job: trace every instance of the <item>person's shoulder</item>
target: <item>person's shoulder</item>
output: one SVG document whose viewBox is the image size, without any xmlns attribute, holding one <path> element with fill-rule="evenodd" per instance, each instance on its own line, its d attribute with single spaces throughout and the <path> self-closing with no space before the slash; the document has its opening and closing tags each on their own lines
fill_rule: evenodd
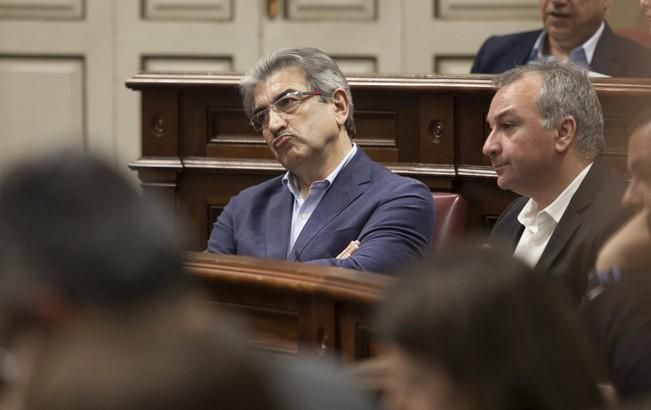
<svg viewBox="0 0 651 410">
<path fill-rule="evenodd" d="M 424 189 L 431 193 L 430 188 L 421 181 L 417 179 L 401 175 L 388 168 L 384 165 L 371 160 L 372 165 L 371 165 L 373 174 L 376 176 L 376 181 L 382 185 L 383 189 L 390 190 L 400 189 L 401 191 L 408 190 L 420 190 Z"/>
<path fill-rule="evenodd" d="M 237 194 L 235 198 L 240 199 L 244 199 L 249 200 L 253 197 L 270 195 L 279 191 L 284 188 L 282 181 L 284 174 L 267 180 L 255 185 L 246 188 L 241 191 Z"/>
<path fill-rule="evenodd" d="M 502 35 L 491 36 L 485 40 L 481 48 L 504 47 L 517 43 L 525 41 L 526 42 L 532 41 L 535 42 L 535 40 L 540 34 L 542 30 L 538 29 L 538 30 L 519 32 Z"/>
<path fill-rule="evenodd" d="M 619 35 L 611 29 L 604 33 L 604 34 L 612 43 L 616 47 L 629 53 L 639 54 L 641 56 L 647 55 L 651 54 L 651 49 L 644 45 L 638 42 L 626 37 Z"/>
</svg>

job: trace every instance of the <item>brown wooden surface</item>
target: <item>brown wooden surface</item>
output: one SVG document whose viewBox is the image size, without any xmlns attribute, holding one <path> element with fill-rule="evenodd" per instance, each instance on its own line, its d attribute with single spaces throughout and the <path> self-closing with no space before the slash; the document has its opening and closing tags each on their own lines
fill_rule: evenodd
<svg viewBox="0 0 651 410">
<path fill-rule="evenodd" d="M 145 192 L 164 195 L 189 222 L 191 237 L 189 250 L 205 249 L 212 223 L 231 197 L 242 189 L 284 172 L 258 134 L 249 126 L 238 93 L 239 75 L 197 74 L 138 74 L 127 81 L 127 86 L 142 93 L 142 157 L 130 165 L 138 171 Z M 385 76 L 350 76 L 358 134 L 356 141 L 371 157 L 398 173 L 420 179 L 433 190 L 461 193 L 469 204 L 468 229 L 486 232 L 500 213 L 514 197 L 512 193 L 500 191 L 495 184 L 495 174 L 480 150 L 488 133 L 485 118 L 493 91 L 489 76 Z M 605 159 L 624 172 L 628 125 L 640 110 L 651 105 L 651 80 L 598 78 L 593 80 L 604 110 L 606 143 Z"/>
<path fill-rule="evenodd" d="M 211 297 L 223 307 L 245 318 L 253 330 L 253 342 L 256 347 L 269 351 L 288 354 L 294 354 L 305 351 L 324 355 L 341 354 L 346 360 L 355 361 L 373 356 L 375 349 L 369 320 L 370 313 L 394 278 L 385 275 L 293 262 L 269 260 L 247 257 L 191 252 L 187 252 L 185 267 L 210 293 Z"/>
</svg>

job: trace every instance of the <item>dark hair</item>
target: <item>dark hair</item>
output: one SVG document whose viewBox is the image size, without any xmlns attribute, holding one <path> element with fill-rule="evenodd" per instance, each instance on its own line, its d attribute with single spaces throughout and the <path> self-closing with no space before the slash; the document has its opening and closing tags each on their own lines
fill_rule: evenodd
<svg viewBox="0 0 651 410">
<path fill-rule="evenodd" d="M 562 291 L 545 276 L 531 271 L 508 254 L 475 247 L 463 247 L 426 260 L 403 273 L 403 279 L 387 295 L 378 315 L 378 327 L 381 335 L 409 355 L 433 368 L 443 370 L 462 391 L 472 397 L 479 409 L 576 409 L 593 408 L 602 402 L 597 388 L 602 372 L 585 336 L 580 329 L 576 313 Z"/>
<path fill-rule="evenodd" d="M 53 289 L 72 304 L 116 305 L 135 303 L 154 294 L 176 288 L 184 278 L 178 235 L 183 234 L 174 227 L 173 218 L 157 203 L 144 201 L 126 179 L 105 162 L 77 151 L 61 151 L 26 161 L 9 171 L 0 183 L 0 261 L 1 301 L 5 303 L 13 299 L 35 297 L 31 292 L 38 287 Z"/>
</svg>

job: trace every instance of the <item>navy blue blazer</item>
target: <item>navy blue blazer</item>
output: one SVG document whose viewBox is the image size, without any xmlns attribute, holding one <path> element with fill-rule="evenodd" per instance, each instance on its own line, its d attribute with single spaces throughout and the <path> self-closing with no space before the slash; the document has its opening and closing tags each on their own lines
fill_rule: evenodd
<svg viewBox="0 0 651 410">
<path fill-rule="evenodd" d="M 620 77 L 651 77 L 651 50 L 638 43 L 615 34 L 607 24 L 596 46 L 591 65 L 591 70 L 605 75 Z M 527 63 L 535 42 L 542 30 L 537 30 L 500 36 L 492 36 L 485 41 L 476 55 L 470 73 L 498 74 L 520 65 Z"/>
<path fill-rule="evenodd" d="M 431 191 L 422 183 L 414 179 L 398 176 L 372 160 L 359 148 L 357 153 L 340 172 L 300 233 L 288 258 L 288 250 L 294 197 L 282 183 L 280 176 L 244 190 L 230 200 L 214 225 L 208 244 L 208 252 L 231 254 L 314 263 L 375 272 L 387 273 L 416 257 L 420 257 L 431 248 L 431 239 L 434 220 L 434 211 Z M 354 240 L 360 240 L 361 247 L 348 259 L 337 260 L 336 256 Z"/>
</svg>

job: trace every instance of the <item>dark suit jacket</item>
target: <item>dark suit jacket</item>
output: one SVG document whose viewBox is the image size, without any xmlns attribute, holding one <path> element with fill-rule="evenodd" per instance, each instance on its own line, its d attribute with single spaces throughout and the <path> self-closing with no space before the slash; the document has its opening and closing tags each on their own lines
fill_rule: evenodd
<svg viewBox="0 0 651 410">
<path fill-rule="evenodd" d="M 208 251 L 212 252 L 308 262 L 376 272 L 387 272 L 415 257 L 421 256 L 430 249 L 434 215 L 431 191 L 421 182 L 394 174 L 372 160 L 359 148 L 357 153 L 340 172 L 300 233 L 289 258 L 287 257 L 294 197 L 281 182 L 280 176 L 243 191 L 229 201 L 214 226 L 208 244 Z M 353 240 L 361 240 L 361 246 L 349 259 L 341 260 L 334 259 Z"/>
<path fill-rule="evenodd" d="M 580 311 L 597 351 L 605 361 L 618 393 L 623 398 L 628 398 L 651 395 L 651 272 L 636 273 L 624 272 L 621 280 L 611 283 L 600 283 L 601 291 L 597 296 L 582 303 Z"/>
<path fill-rule="evenodd" d="M 607 24 L 596 46 L 591 65 L 591 70 L 603 74 L 620 77 L 651 77 L 651 50 L 631 40 L 616 35 Z M 493 36 L 485 41 L 476 55 L 470 73 L 498 74 L 520 65 L 526 64 L 535 42 L 542 30 L 538 30 L 501 36 Z"/>
<path fill-rule="evenodd" d="M 599 248 L 612 233 L 616 229 L 622 225 L 630 215 L 629 211 L 622 209 L 621 200 L 627 184 L 625 178 L 609 168 L 603 160 L 597 159 L 574 195 L 551 237 L 535 268 L 551 274 L 560 279 L 578 304 L 587 287 L 587 274 L 594 266 Z M 493 245 L 506 244 L 514 251 L 525 227 L 518 222 L 517 217 L 529 198 L 519 197 L 501 215 L 492 230 L 490 240 Z"/>
</svg>

